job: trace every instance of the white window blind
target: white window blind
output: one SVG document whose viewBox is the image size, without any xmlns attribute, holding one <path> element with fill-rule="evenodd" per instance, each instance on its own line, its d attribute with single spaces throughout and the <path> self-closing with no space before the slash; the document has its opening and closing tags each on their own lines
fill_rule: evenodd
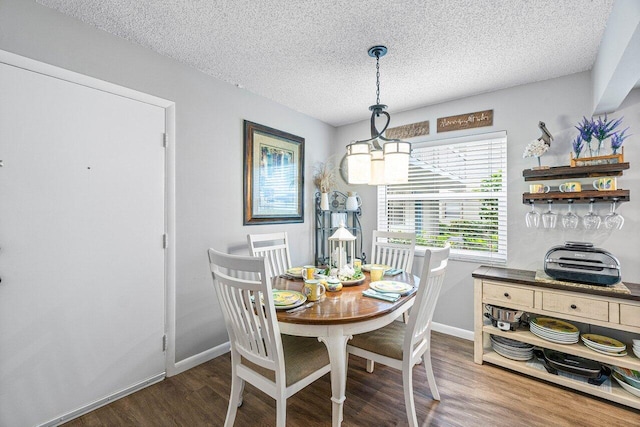
<svg viewBox="0 0 640 427">
<path fill-rule="evenodd" d="M 506 263 L 507 245 L 507 140 L 505 131 L 468 137 L 418 143 L 414 143 L 411 157 L 408 184 L 378 186 L 378 230 L 416 232 L 418 247 L 441 247 L 450 242 L 452 250 L 449 258 L 495 264 Z"/>
</svg>

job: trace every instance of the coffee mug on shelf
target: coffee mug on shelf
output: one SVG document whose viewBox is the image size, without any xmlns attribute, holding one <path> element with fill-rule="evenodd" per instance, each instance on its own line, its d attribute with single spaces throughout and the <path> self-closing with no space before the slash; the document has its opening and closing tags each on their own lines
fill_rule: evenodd
<svg viewBox="0 0 640 427">
<path fill-rule="evenodd" d="M 305 284 L 303 289 L 303 293 L 309 301 L 317 301 L 323 297 L 326 291 L 324 285 L 314 278 L 310 280 L 305 280 Z"/>
<path fill-rule="evenodd" d="M 601 191 L 610 191 L 617 190 L 617 181 L 616 177 L 601 177 L 603 178 L 598 178 L 593 181 L 593 186 L 596 190 Z"/>
<path fill-rule="evenodd" d="M 562 192 L 581 192 L 581 183 L 579 182 L 565 182 L 559 186 L 559 190 Z"/>
<path fill-rule="evenodd" d="M 530 184 L 529 187 L 529 192 L 532 193 L 547 193 L 550 191 L 550 187 L 548 185 L 540 184 Z"/>
</svg>

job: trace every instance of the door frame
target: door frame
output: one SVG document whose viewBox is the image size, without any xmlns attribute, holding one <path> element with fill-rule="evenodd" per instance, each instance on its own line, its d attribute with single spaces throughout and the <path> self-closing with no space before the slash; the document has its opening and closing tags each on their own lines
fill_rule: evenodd
<svg viewBox="0 0 640 427">
<path fill-rule="evenodd" d="M 165 128 L 166 138 L 165 161 L 165 228 L 164 232 L 167 236 L 167 243 L 165 251 L 165 319 L 164 332 L 166 336 L 165 367 L 166 376 L 171 376 L 178 373 L 175 366 L 175 351 L 176 287 L 175 218 L 175 113 L 175 102 L 141 92 L 91 77 L 2 50 L 0 50 L 0 63 L 73 83 L 163 108 L 165 112 Z"/>
</svg>

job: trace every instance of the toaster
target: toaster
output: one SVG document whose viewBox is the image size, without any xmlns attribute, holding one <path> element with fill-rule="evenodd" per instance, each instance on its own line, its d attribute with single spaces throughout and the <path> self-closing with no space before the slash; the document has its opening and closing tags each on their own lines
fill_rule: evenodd
<svg viewBox="0 0 640 427">
<path fill-rule="evenodd" d="M 614 255 L 602 249 L 593 247 L 593 244 L 585 242 L 565 242 L 565 246 L 555 246 L 546 253 L 544 263 L 544 270 L 547 275 L 558 280 L 583 283 L 602 286 L 609 286 L 618 283 L 621 279 L 621 270 L 619 261 Z"/>
</svg>

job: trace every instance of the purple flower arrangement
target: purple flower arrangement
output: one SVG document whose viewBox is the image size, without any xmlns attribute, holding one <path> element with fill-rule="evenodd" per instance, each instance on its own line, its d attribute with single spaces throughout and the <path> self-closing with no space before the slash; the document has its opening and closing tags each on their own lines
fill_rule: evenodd
<svg viewBox="0 0 640 427">
<path fill-rule="evenodd" d="M 577 159 L 581 153 L 585 142 L 588 148 L 590 157 L 598 157 L 604 140 L 611 137 L 611 147 L 615 155 L 620 147 L 621 147 L 624 141 L 629 135 L 624 135 L 628 128 L 620 132 L 615 131 L 621 123 L 623 118 L 608 120 L 606 113 L 603 118 L 599 116 L 597 120 L 593 118 L 590 120 L 585 117 L 575 128 L 579 131 L 579 135 L 572 142 L 574 153 Z"/>
</svg>

